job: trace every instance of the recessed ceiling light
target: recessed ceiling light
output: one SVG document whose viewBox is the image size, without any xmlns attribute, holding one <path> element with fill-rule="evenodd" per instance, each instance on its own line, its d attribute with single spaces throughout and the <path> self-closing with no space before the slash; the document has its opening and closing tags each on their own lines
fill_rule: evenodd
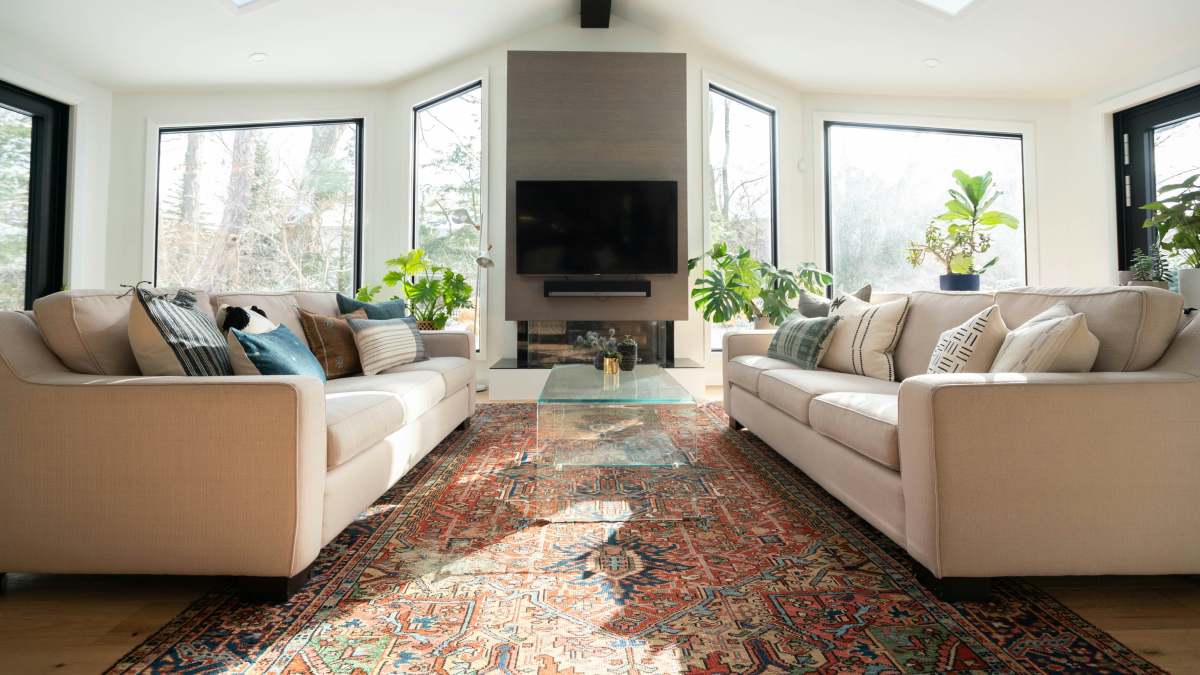
<svg viewBox="0 0 1200 675">
<path fill-rule="evenodd" d="M 269 55 L 265 52 L 254 52 L 249 55 L 248 59 L 252 63 L 263 63 L 268 59 Z"/>
<path fill-rule="evenodd" d="M 927 58 L 922 61 L 924 65 L 929 68 L 936 68 L 941 65 L 940 59 L 934 58 Z"/>
<path fill-rule="evenodd" d="M 230 0 L 234 7 L 240 9 L 249 5 L 257 0 Z"/>
<path fill-rule="evenodd" d="M 971 4 L 974 0 L 915 0 L 922 4 L 950 15 L 957 15 L 964 9 Z"/>
</svg>

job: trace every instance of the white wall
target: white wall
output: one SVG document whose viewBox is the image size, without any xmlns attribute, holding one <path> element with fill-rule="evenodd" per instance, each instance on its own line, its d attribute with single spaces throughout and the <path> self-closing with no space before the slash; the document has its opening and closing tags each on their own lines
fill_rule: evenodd
<svg viewBox="0 0 1200 675">
<path fill-rule="evenodd" d="M 112 97 L 110 91 L 89 83 L 46 61 L 37 50 L 7 36 L 0 39 L 0 79 L 44 96 L 70 105 L 70 138 L 66 232 L 65 284 L 74 288 L 102 286 L 105 282 L 106 275 L 104 254 L 109 193 L 109 162 Z"/>
</svg>

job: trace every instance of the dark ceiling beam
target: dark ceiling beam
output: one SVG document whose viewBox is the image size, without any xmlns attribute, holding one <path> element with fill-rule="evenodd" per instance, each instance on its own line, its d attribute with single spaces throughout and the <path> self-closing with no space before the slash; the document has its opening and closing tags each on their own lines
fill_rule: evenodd
<svg viewBox="0 0 1200 675">
<path fill-rule="evenodd" d="M 581 0 L 581 28 L 601 28 L 605 29 L 609 28 L 611 12 L 612 0 Z"/>
</svg>

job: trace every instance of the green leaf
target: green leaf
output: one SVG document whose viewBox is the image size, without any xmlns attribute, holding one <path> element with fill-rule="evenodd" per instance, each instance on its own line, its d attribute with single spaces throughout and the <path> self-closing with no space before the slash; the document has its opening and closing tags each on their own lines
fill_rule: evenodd
<svg viewBox="0 0 1200 675">
<path fill-rule="evenodd" d="M 965 255 L 955 255 L 950 259 L 949 268 L 949 272 L 957 274 L 969 274 L 973 266 L 973 256 Z"/>
<path fill-rule="evenodd" d="M 979 224 L 993 227 L 1002 225 L 1014 229 L 1019 228 L 1019 220 L 1013 215 L 998 211 L 989 211 L 982 214 L 979 218 Z"/>
</svg>

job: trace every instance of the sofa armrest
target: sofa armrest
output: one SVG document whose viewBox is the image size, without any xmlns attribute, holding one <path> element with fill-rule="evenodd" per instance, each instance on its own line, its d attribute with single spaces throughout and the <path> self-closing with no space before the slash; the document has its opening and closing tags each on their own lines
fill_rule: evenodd
<svg viewBox="0 0 1200 675">
<path fill-rule="evenodd" d="M 292 577 L 309 565 L 320 550 L 326 460 L 323 386 L 317 379 L 301 377 L 108 377 L 59 372 L 19 377 L 5 360 L 0 360 L 0 415 L 6 443 L 0 462 L 0 570 L 83 573 L 140 573 Z"/>
<path fill-rule="evenodd" d="M 776 330 L 771 328 L 764 330 L 739 330 L 726 332 L 722 337 L 722 362 L 726 363 L 736 357 L 744 355 L 765 355 Z"/>
<path fill-rule="evenodd" d="M 470 359 L 474 351 L 471 334 L 465 331 L 445 330 L 421 331 L 425 346 L 427 356 L 434 357 L 457 356 Z"/>
<path fill-rule="evenodd" d="M 1200 378 L 1169 372 L 922 375 L 904 380 L 899 393 L 899 435 L 907 550 L 939 577 L 1092 574 L 1159 574 L 1200 572 L 1200 511 L 1194 507 L 1200 479 Z"/>
</svg>

